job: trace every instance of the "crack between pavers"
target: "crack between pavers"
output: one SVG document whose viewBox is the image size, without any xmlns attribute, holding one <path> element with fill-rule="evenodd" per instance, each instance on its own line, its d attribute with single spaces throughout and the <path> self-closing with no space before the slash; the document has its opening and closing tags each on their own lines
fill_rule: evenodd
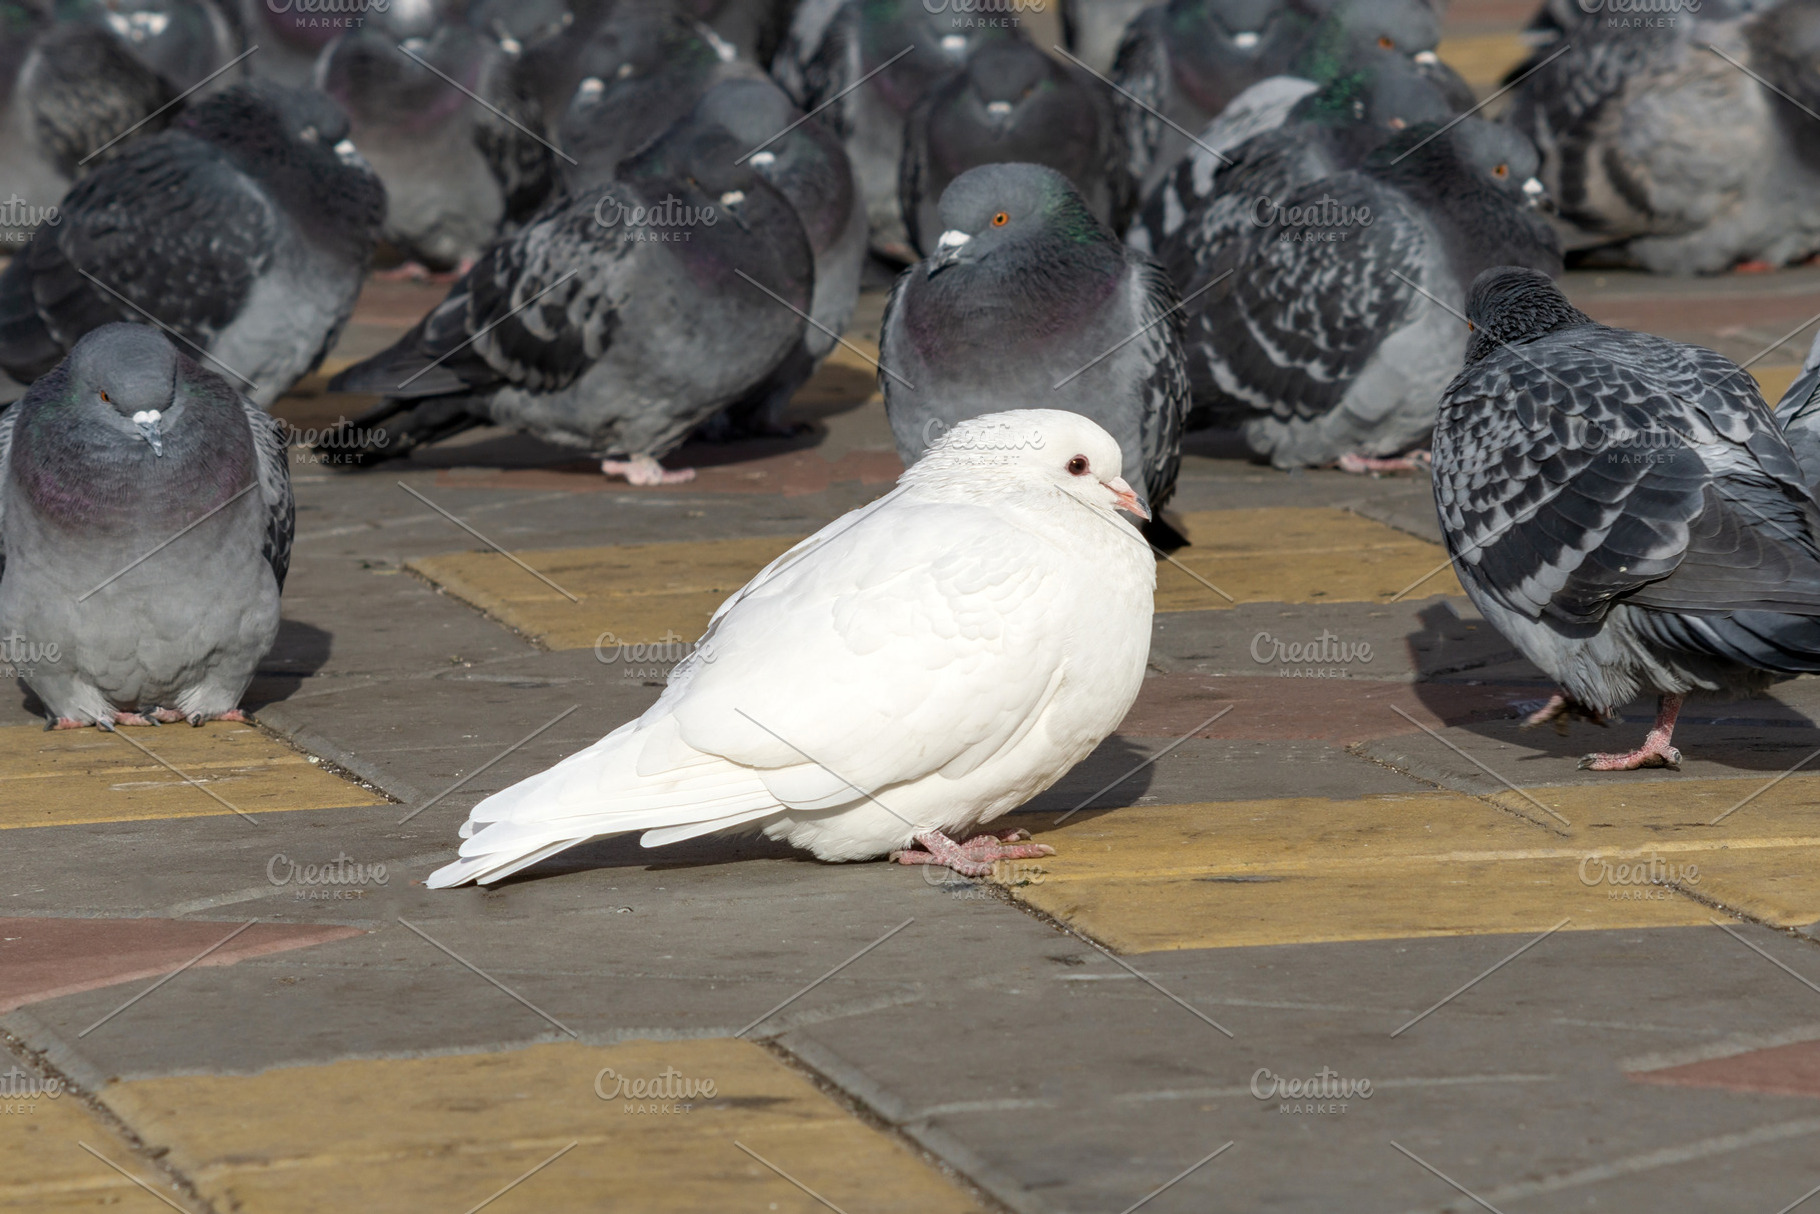
<svg viewBox="0 0 1820 1214">
<path fill-rule="evenodd" d="M 1345 752 L 1435 790 L 1475 799 L 1517 820 L 1540 827 L 1563 839 L 1573 838 L 1566 830 L 1550 822 L 1534 818 L 1496 799 L 1496 794 L 1484 793 L 1444 785 L 1433 779 L 1417 774 L 1363 750 L 1374 738 L 1345 747 Z"/>
<path fill-rule="evenodd" d="M 71 1074 L 78 1066 L 56 1064 L 50 1057 L 52 1048 L 68 1055 L 72 1064 L 81 1059 L 47 1027 L 27 1013 L 16 1010 L 0 1018 L 0 1037 L 10 1054 L 41 1077 L 57 1079 L 65 1094 L 74 1096 L 105 1128 L 130 1149 L 135 1159 L 163 1179 L 199 1214 L 216 1214 L 216 1208 L 189 1177 L 170 1163 L 168 1147 L 154 1148 L 97 1093 L 106 1080 L 85 1064 L 80 1069 L 91 1072 L 86 1083 Z M 9 1025 L 15 1025 L 55 1043 L 51 1048 L 40 1049 Z"/>
</svg>

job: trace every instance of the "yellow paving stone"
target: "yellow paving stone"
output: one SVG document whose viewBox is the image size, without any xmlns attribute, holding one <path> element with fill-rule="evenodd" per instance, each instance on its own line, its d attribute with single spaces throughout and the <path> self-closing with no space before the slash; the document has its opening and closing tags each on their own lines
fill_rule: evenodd
<svg viewBox="0 0 1820 1214">
<path fill-rule="evenodd" d="M 283 811 L 385 804 L 381 796 L 310 763 L 303 755 L 248 726 L 229 722 L 212 722 L 201 727 L 123 728 L 118 737 L 95 729 L 48 731 L 36 726 L 0 727 L 0 829 L 102 822 L 229 815 L 235 811 L 158 762 L 159 758 L 250 816 Z"/>
<path fill-rule="evenodd" d="M 735 1146 L 737 1141 L 853 1214 L 944 1214 L 978 1209 L 964 1193 L 895 1140 L 863 1124 L 757 1045 L 728 1038 L 591 1046 L 563 1042 L 501 1052 L 285 1068 L 250 1076 L 189 1076 L 126 1081 L 109 1086 L 104 1099 L 150 1143 L 169 1146 L 172 1166 L 191 1178 L 218 1209 L 267 1214 L 344 1214 L 351 1210 L 468 1210 L 573 1142 L 573 1149 L 487 1206 L 489 1214 L 769 1210 L 805 1214 L 826 1209 Z M 626 1099 L 620 1082 L 713 1083 L 712 1095 Z"/>
<path fill-rule="evenodd" d="M 1037 833 L 1058 855 L 1001 872 L 1013 895 L 1123 951 L 1539 931 L 1570 917 L 1573 930 L 1701 924 L 1714 914 L 1707 901 L 1783 927 L 1820 920 L 1820 778 L 1798 776 L 1775 782 L 1731 779 L 1605 783 L 1528 790 L 1572 825 L 1543 827 L 1465 795 L 1443 793 L 1338 801 L 1304 798 L 1116 810 Z M 1505 793 L 1497 800 L 1531 819 L 1543 815 L 1520 795 Z M 1754 793 L 1759 794 L 1716 826 L 1709 823 Z"/>
<path fill-rule="evenodd" d="M 1454 37 L 1443 40 L 1436 49 L 1442 60 L 1457 71 L 1481 97 L 1487 96 L 1501 86 L 1501 81 L 1509 71 L 1528 58 L 1531 50 L 1520 34 L 1512 32 Z"/>
<path fill-rule="evenodd" d="M 786 536 L 679 543 L 524 551 L 513 554 L 581 600 L 575 603 L 496 552 L 464 552 L 409 560 L 409 567 L 495 618 L 556 650 L 697 639 L 718 605 L 802 537 Z"/>
<path fill-rule="evenodd" d="M 408 566 L 458 597 L 552 649 L 691 641 L 699 636 L 716 607 L 802 537 L 787 536 L 640 545 L 519 551 L 513 555 L 580 600 L 574 602 L 506 557 L 492 552 L 451 553 L 410 560 Z M 1439 546 L 1343 510 L 1323 508 L 1268 508 L 1190 513 L 1181 517 L 1193 545 L 1173 555 L 1194 574 L 1166 563 L 1158 564 L 1158 612 L 1206 610 L 1232 605 L 1193 575 L 1204 578 L 1240 602 L 1384 601 L 1429 574 L 1412 592 L 1416 597 L 1463 593 Z"/>
<path fill-rule="evenodd" d="M 1799 373 L 1802 368 L 1797 364 L 1767 366 L 1757 365 L 1748 369 L 1755 378 L 1765 399 L 1773 406 L 1777 403 Z"/>
<path fill-rule="evenodd" d="M 30 1099 L 0 1098 L 0 1211 L 56 1212 L 105 1209 L 114 1214 L 168 1214 L 169 1207 L 82 1149 L 82 1142 L 160 1191 L 180 1201 L 157 1172 L 136 1156 L 107 1126 L 76 1098 L 61 1092 L 55 1098 L 42 1095 Z"/>
<path fill-rule="evenodd" d="M 1323 602 L 1387 600 L 1426 575 L 1433 575 L 1409 592 L 1415 597 L 1464 594 L 1440 546 L 1347 511 L 1329 508 L 1266 508 L 1188 513 L 1182 517 L 1191 545 L 1173 554 L 1176 561 L 1239 602 Z M 1156 608 L 1159 612 L 1217 609 L 1233 605 L 1180 568 L 1159 563 Z"/>
</svg>

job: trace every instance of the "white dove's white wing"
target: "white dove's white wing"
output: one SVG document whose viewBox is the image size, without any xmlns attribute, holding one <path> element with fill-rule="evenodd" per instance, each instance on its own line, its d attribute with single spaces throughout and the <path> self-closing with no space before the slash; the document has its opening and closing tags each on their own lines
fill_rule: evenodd
<svg viewBox="0 0 1820 1214">
<path fill-rule="evenodd" d="M 1036 723 L 1067 675 L 1064 653 L 1082 638 L 1055 620 L 1090 620 L 1094 578 L 1057 545 L 1009 525 L 1004 514 L 979 506 L 924 502 L 898 492 L 826 529 L 779 559 L 717 612 L 699 652 L 677 671 L 664 695 L 644 716 L 552 768 L 481 802 L 464 828 L 463 859 L 432 876 L 432 886 L 499 877 L 589 837 L 628 831 L 660 832 L 646 842 L 670 842 L 791 809 L 823 809 L 863 803 L 871 792 L 889 807 L 892 787 L 938 773 L 957 778 L 1014 745 Z"/>
</svg>

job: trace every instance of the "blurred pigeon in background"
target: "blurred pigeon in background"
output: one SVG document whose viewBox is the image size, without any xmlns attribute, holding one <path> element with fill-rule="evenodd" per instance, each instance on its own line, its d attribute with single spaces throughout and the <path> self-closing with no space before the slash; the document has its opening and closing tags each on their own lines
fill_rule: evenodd
<svg viewBox="0 0 1820 1214">
<path fill-rule="evenodd" d="M 126 137 L 153 134 L 169 120 L 170 111 L 158 112 L 176 98 L 169 86 L 130 53 L 111 32 L 80 22 L 55 26 L 44 11 L 15 0 L 0 0 L 0 253 L 16 252 L 50 214 L 76 177 L 124 148 Z"/>
<path fill-rule="evenodd" d="M 418 446 L 488 423 L 523 429 L 549 442 L 606 456 L 601 469 L 642 485 L 687 480 L 693 470 L 665 471 L 658 462 L 696 427 L 764 381 L 801 341 L 814 280 L 813 253 L 791 203 L 752 168 L 735 162 L 744 149 L 714 124 L 687 121 L 623 166 L 612 184 L 584 189 L 555 201 L 514 235 L 493 245 L 436 309 L 390 349 L 339 374 L 331 390 L 381 394 L 390 398 L 351 424 L 356 432 L 385 422 L 384 446 L 346 445 L 359 460 L 401 456 Z M 323 445 L 342 450 L 339 434 Z"/>
<path fill-rule="evenodd" d="M 916 0 L 803 0 L 771 71 L 804 111 L 819 111 L 816 117 L 839 134 L 862 185 L 875 252 L 904 263 L 915 261 L 900 207 L 898 177 L 903 156 L 904 125 L 909 113 L 932 84 L 966 62 L 981 46 L 1019 36 L 1015 28 L 982 24 L 970 14 Z"/>
<path fill-rule="evenodd" d="M 1355 69 L 1292 107 L 1283 126 L 1258 135 L 1227 154 L 1227 165 L 1208 177 L 1205 194 L 1182 205 L 1177 199 L 1201 186 L 1196 173 L 1204 158 L 1190 154 L 1159 187 L 1134 232 L 1147 222 L 1162 230 L 1153 255 L 1180 289 L 1190 290 L 1211 260 L 1257 227 L 1259 211 L 1273 201 L 1285 200 L 1302 187 L 1363 164 L 1368 155 L 1399 132 L 1421 124 L 1441 125 L 1452 116 L 1443 93 L 1404 57 L 1380 51 Z"/>
<path fill-rule="evenodd" d="M 910 466 L 945 432 L 963 419 L 1017 408 L 1062 408 L 1090 417 L 1117 440 L 1143 504 L 1153 517 L 1174 493 L 1188 393 L 1176 293 L 1165 276 L 1101 225 L 1066 178 L 1043 166 L 1010 164 L 974 168 L 953 181 L 941 200 L 942 235 L 932 256 L 900 274 L 886 307 L 880 337 L 880 385 L 900 456 Z"/>
<path fill-rule="evenodd" d="M 168 327 L 265 407 L 323 360 L 352 311 L 384 212 L 384 190 L 347 139 L 346 117 L 322 94 L 256 81 L 213 94 L 186 109 L 172 130 L 131 143 L 120 156 L 88 175 L 60 202 L 60 223 L 44 226 L 0 277 L 0 368 L 24 384 L 46 373 L 89 331 L 116 320 L 145 321 Z"/>
<path fill-rule="evenodd" d="M 526 220 L 548 195 L 555 181 L 553 152 L 541 136 L 543 117 L 527 91 L 518 88 L 516 58 L 460 21 L 440 24 L 432 36 L 397 40 L 382 30 L 361 29 L 341 37 L 326 53 L 319 72 L 324 90 L 348 112 L 353 138 L 386 186 L 387 208 L 380 262 L 384 267 L 410 262 L 434 272 L 460 271 L 476 259 L 502 227 Z"/>
<path fill-rule="evenodd" d="M 1349 472 L 1409 468 L 1411 460 L 1393 458 L 1422 444 L 1432 429 L 1437 394 L 1458 368 L 1468 333 L 1458 316 L 1473 276 L 1490 265 L 1515 264 L 1561 273 L 1560 254 L 1552 229 L 1534 208 L 1544 196 L 1533 175 L 1537 154 L 1522 136 L 1501 125 L 1469 117 L 1448 127 L 1412 126 L 1377 151 L 1364 167 L 1303 185 L 1281 198 L 1261 198 L 1234 243 L 1214 250 L 1189 291 L 1187 350 L 1198 412 L 1213 422 L 1241 423 L 1251 449 L 1283 468 L 1338 463 Z"/>
<path fill-rule="evenodd" d="M 638 831 L 646 848 L 726 831 L 761 832 L 829 860 L 891 859 L 983 876 L 995 861 L 1052 854 L 1022 831 L 968 836 L 1052 785 L 1110 735 L 1138 696 L 1149 654 L 1156 569 L 1150 550 L 1116 512 L 1136 506 L 1114 439 L 1084 417 L 1051 409 L 982 417 L 958 425 L 884 497 L 831 523 L 766 568 L 717 610 L 697 650 L 675 669 L 661 698 L 643 715 L 559 764 L 481 801 L 461 829 L 460 858 L 428 877 L 432 889 L 498 880 L 592 837 Z"/>
<path fill-rule="evenodd" d="M 766 78 L 727 80 L 710 91 L 697 110 L 701 120 L 719 124 L 743 146 L 748 164 L 791 203 L 809 241 L 814 260 L 813 294 L 800 344 L 769 377 L 721 415 L 707 433 L 712 438 L 787 434 L 781 415 L 795 393 L 833 349 L 855 311 L 868 247 L 867 221 L 853 170 L 838 140 L 817 122 L 797 122 L 802 117 L 778 85 Z"/>
<path fill-rule="evenodd" d="M 1682 15 L 1674 22 L 1613 26 L 1602 13 L 1581 16 L 1562 47 L 1539 55 L 1513 96 L 1509 119 L 1535 141 L 1543 154 L 1542 178 L 1559 201 L 1563 243 L 1570 252 L 1597 250 L 1600 262 L 1635 266 L 1660 273 L 1721 272 L 1743 262 L 1757 268 L 1780 266 L 1820 252 L 1820 210 L 1812 202 L 1820 188 L 1820 0 L 1787 0 L 1768 11 L 1736 17 L 1724 6 Z"/>
<path fill-rule="evenodd" d="M 1104 74 L 1111 70 L 1120 44 L 1130 22 L 1155 0 L 1062 0 L 1061 13 L 1066 43 L 1070 51 L 1090 70 Z"/>
<path fill-rule="evenodd" d="M 1442 397 L 1434 438 L 1434 489 L 1444 536 L 1462 584 L 1479 612 L 1563 690 L 1527 723 L 1564 726 L 1569 715 L 1609 717 L 1642 691 L 1659 695 L 1657 722 L 1640 747 L 1628 753 L 1586 755 L 1579 766 L 1601 771 L 1680 765 L 1670 738 L 1685 694 L 1702 692 L 1734 697 L 1761 691 L 1779 675 L 1820 672 L 1820 513 L 1801 468 L 1749 374 L 1711 350 L 1598 324 L 1572 306 L 1544 273 L 1498 266 L 1474 282 L 1467 313 L 1475 327 L 1465 366 Z"/>
<path fill-rule="evenodd" d="M 755 65 L 739 60 L 733 48 L 704 26 L 663 3 L 633 0 L 621 3 L 573 54 L 571 67 L 580 77 L 560 116 L 559 146 L 575 163 L 564 162 L 561 174 L 572 188 L 609 182 L 620 162 L 645 148 L 690 113 L 713 86 L 725 80 L 763 77 Z M 762 139 L 778 133 L 776 129 L 763 132 Z"/>
<path fill-rule="evenodd" d="M 899 184 L 901 210 L 915 249 L 927 256 L 942 231 L 936 209 L 948 184 L 967 169 L 986 164 L 1016 162 L 1048 165 L 1071 180 L 1097 219 L 1117 231 L 1124 230 L 1135 188 L 1126 168 L 1126 153 L 1109 90 L 1086 73 L 1052 57 L 1025 41 L 1003 41 L 982 46 L 966 65 L 932 87 L 908 116 Z"/>
<path fill-rule="evenodd" d="M 293 508 L 283 427 L 149 326 L 113 323 L 87 334 L 69 355 L 0 418 L 0 631 L 58 651 L 58 657 L 22 674 L 43 705 L 51 728 L 244 718 L 237 705 L 276 635 L 293 533 Z"/>
<path fill-rule="evenodd" d="M 243 63 L 228 68 L 245 49 L 237 22 L 231 14 L 211 0 L 79 0 L 59 6 L 62 19 L 96 25 L 114 34 L 134 57 L 160 76 L 175 95 L 202 87 L 215 91 L 237 82 L 246 75 Z"/>
<path fill-rule="evenodd" d="M 680 11 L 704 24 L 735 49 L 742 59 L 759 64 L 768 64 L 780 46 L 795 6 L 794 0 L 674 0 Z"/>
</svg>

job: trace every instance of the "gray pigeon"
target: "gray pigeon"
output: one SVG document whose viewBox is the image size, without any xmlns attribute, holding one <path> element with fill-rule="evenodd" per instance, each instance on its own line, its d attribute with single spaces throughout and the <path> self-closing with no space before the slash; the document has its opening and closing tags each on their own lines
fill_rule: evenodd
<svg viewBox="0 0 1820 1214">
<path fill-rule="evenodd" d="M 193 89 L 219 90 L 239 81 L 245 74 L 244 63 L 227 68 L 245 49 L 236 20 L 212 0 L 78 0 L 59 9 L 65 19 L 96 25 L 113 33 L 134 57 L 161 77 L 174 93 L 188 93 Z"/>
<path fill-rule="evenodd" d="M 1776 407 L 1776 418 L 1803 469 L 1810 489 L 1820 492 L 1820 334 L 1817 334 L 1797 378 L 1791 383 Z"/>
<path fill-rule="evenodd" d="M 956 422 L 985 414 L 1024 408 L 1066 409 L 1092 418 L 1118 441 L 1143 504 L 1154 517 L 1174 492 L 1188 395 L 1175 290 L 1159 270 L 1126 247 L 1096 219 L 1066 177 L 1042 165 L 1008 164 L 977 167 L 956 178 L 941 199 L 942 235 L 932 256 L 900 274 L 889 298 L 881 327 L 880 384 L 899 454 L 908 466 Z"/>
<path fill-rule="evenodd" d="M 1026 41 L 1005 41 L 982 46 L 963 67 L 932 87 L 908 116 L 899 184 L 901 210 L 915 248 L 927 256 L 940 234 L 937 206 L 949 183 L 966 170 L 984 164 L 1018 162 L 1048 165 L 1070 179 L 1100 221 L 1121 232 L 1133 203 L 1134 186 L 1126 167 L 1126 152 L 1109 90 L 1082 70 L 1055 59 Z"/>
<path fill-rule="evenodd" d="M 1189 282 L 1200 261 L 1232 240 L 1248 222 L 1243 213 L 1260 197 L 1282 198 L 1298 186 L 1358 166 L 1369 153 L 1399 131 L 1418 124 L 1444 122 L 1453 115 L 1443 91 L 1403 55 L 1374 49 L 1321 89 L 1297 76 L 1272 77 L 1250 88 L 1203 133 L 1225 143 L 1228 120 L 1240 120 L 1249 109 L 1269 113 L 1254 101 L 1294 97 L 1276 126 L 1214 156 L 1209 148 L 1193 147 L 1153 191 L 1127 233 L 1126 242 L 1158 259 L 1179 287 Z"/>
<path fill-rule="evenodd" d="M 725 80 L 763 78 L 755 65 L 739 60 L 733 48 L 703 25 L 674 10 L 669 4 L 641 0 L 620 3 L 571 53 L 567 66 L 580 77 L 560 117 L 558 143 L 573 162 L 562 165 L 563 180 L 572 189 L 610 181 L 620 162 L 644 149 L 689 114 L 710 90 Z M 752 143 L 775 135 L 781 127 L 764 130 Z"/>
<path fill-rule="evenodd" d="M 623 166 L 613 182 L 560 197 L 512 237 L 497 242 L 430 315 L 391 348 L 335 377 L 331 390 L 382 394 L 390 398 L 349 425 L 357 432 L 384 422 L 387 442 L 378 447 L 347 446 L 358 462 L 404 455 L 417 446 L 488 423 L 523 429 L 547 441 L 604 456 L 602 470 L 641 485 L 687 480 L 693 470 L 665 471 L 658 462 L 696 427 L 764 381 L 802 340 L 802 313 L 812 304 L 813 252 L 790 202 L 752 168 L 735 162 L 745 149 L 714 124 L 687 121 Z"/>
<path fill-rule="evenodd" d="M 237 705 L 276 636 L 293 532 L 293 506 L 283 427 L 149 326 L 114 324 L 95 330 L 0 419 L 0 634 L 25 638 L 44 658 L 23 674 L 54 728 L 245 718 Z"/>
<path fill-rule="evenodd" d="M 173 129 L 133 143 L 117 158 L 81 180 L 61 203 L 59 222 L 44 226 L 0 277 L 0 368 L 24 384 L 51 370 L 85 333 L 113 321 L 147 321 L 166 326 L 265 407 L 320 363 L 353 310 L 383 213 L 384 191 L 346 137 L 347 119 L 322 95 L 259 81 L 234 86 L 188 107 Z"/>
<path fill-rule="evenodd" d="M 814 290 L 800 344 L 773 373 L 722 414 L 707 435 L 718 440 L 752 435 L 773 436 L 789 433 L 781 415 L 793 396 L 834 348 L 856 309 L 868 246 L 867 221 L 854 172 L 839 141 L 819 123 L 805 121 L 778 85 L 763 77 L 725 81 L 711 90 L 698 107 L 698 119 L 719 124 L 739 142 L 750 166 L 790 202 L 802 224 L 814 257 Z"/>
<path fill-rule="evenodd" d="M 1475 280 L 1466 312 L 1475 327 L 1464 368 L 1442 395 L 1434 437 L 1434 490 L 1446 543 L 1466 592 L 1484 616 L 1563 690 L 1528 722 L 1564 724 L 1571 715 L 1608 716 L 1642 691 L 1660 696 L 1656 726 L 1634 752 L 1586 755 L 1580 766 L 1605 771 L 1680 764 L 1671 734 L 1685 694 L 1698 692 L 1734 696 L 1760 691 L 1778 675 L 1820 672 L 1820 512 L 1799 464 L 1749 374 L 1713 351 L 1595 323 L 1567 301 L 1545 274 L 1498 266 Z"/>
<path fill-rule="evenodd" d="M 803 0 L 771 71 L 804 111 L 813 111 L 840 136 L 861 183 L 875 252 L 904 263 L 916 261 L 900 209 L 898 177 L 903 156 L 904 126 L 910 111 L 935 82 L 965 63 L 982 45 L 1021 36 L 1016 27 L 981 21 L 977 14 L 934 0 Z"/>
<path fill-rule="evenodd" d="M 1681 14 L 1672 22 L 1617 24 L 1605 11 L 1582 16 L 1566 35 L 1565 47 L 1541 53 L 1513 95 L 1509 119 L 1536 142 L 1543 155 L 1542 178 L 1559 201 L 1563 244 L 1570 252 L 1599 250 L 1599 259 L 1664 273 L 1718 273 L 1744 262 L 1772 268 L 1820 253 L 1820 125 L 1812 116 L 1820 110 L 1820 0 L 1786 0 L 1769 11 L 1740 15 L 1724 4 Z"/>
<path fill-rule="evenodd" d="M 175 99 L 175 93 L 107 30 L 88 24 L 54 24 L 47 13 L 21 0 L 0 0 L 0 253 L 16 252 L 47 219 L 77 177 L 126 148 L 127 138 L 153 134 L 167 122 L 170 111 L 158 112 Z"/>
<path fill-rule="evenodd" d="M 458 19 L 439 23 L 432 35 L 398 39 L 387 30 L 362 28 L 341 36 L 324 54 L 318 73 L 324 91 L 348 112 L 353 139 L 386 186 L 387 208 L 379 263 L 388 268 L 409 262 L 435 272 L 466 269 L 500 230 L 526 220 L 549 194 L 555 182 L 554 155 L 542 136 L 544 117 L 529 90 L 520 86 L 518 63 L 494 38 L 481 35 Z"/>
<path fill-rule="evenodd" d="M 1281 468 L 1337 463 L 1348 471 L 1380 471 L 1411 467 L 1409 459 L 1390 459 L 1423 443 L 1432 427 L 1436 397 L 1458 366 L 1468 333 L 1458 314 L 1473 276 L 1490 265 L 1523 264 L 1560 274 L 1560 252 L 1548 222 L 1533 209 L 1544 197 L 1532 175 L 1537 154 L 1523 137 L 1503 126 L 1470 117 L 1444 128 L 1425 124 L 1400 132 L 1370 157 L 1365 166 L 1292 189 L 1285 197 L 1251 197 L 1251 214 L 1233 242 L 1211 252 L 1189 287 L 1187 351 L 1197 407 L 1211 420 L 1241 424 L 1251 449 Z"/>
</svg>

